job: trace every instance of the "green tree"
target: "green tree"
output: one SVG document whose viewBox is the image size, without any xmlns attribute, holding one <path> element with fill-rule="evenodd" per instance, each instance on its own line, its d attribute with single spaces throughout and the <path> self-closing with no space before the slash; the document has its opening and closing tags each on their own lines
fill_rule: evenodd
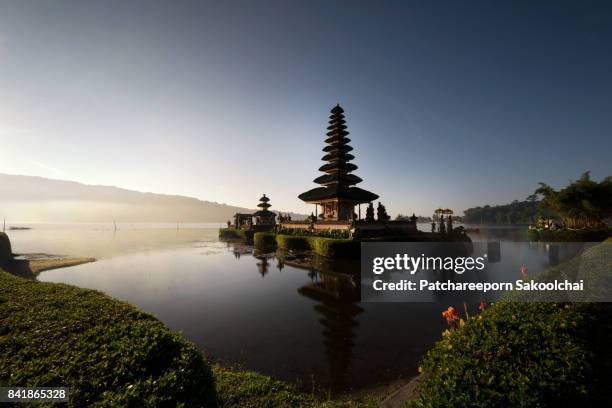
<svg viewBox="0 0 612 408">
<path fill-rule="evenodd" d="M 377 217 L 378 221 L 386 221 L 390 219 L 390 216 L 387 214 L 385 206 L 383 205 L 379 202 L 377 208 Z"/>
<path fill-rule="evenodd" d="M 608 176 L 599 183 L 591 180 L 589 171 L 583 173 L 580 179 L 557 191 L 545 183 L 539 183 L 539 187 L 534 193 L 543 197 L 542 206 L 558 214 L 565 226 L 571 228 L 605 228 L 606 224 L 604 220 L 612 216 L 612 176 Z"/>
<path fill-rule="evenodd" d="M 367 208 L 366 213 L 366 221 L 373 222 L 374 220 L 374 207 L 372 203 L 370 202 Z"/>
</svg>

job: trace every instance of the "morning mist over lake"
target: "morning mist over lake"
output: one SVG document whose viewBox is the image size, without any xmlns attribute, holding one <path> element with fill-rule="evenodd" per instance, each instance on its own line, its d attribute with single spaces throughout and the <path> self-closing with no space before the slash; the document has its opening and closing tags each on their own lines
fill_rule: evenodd
<svg viewBox="0 0 612 408">
<path fill-rule="evenodd" d="M 612 374 L 612 161 L 612 97 L 612 6 L 604 2 L 325 1 L 72 1 L 0 1 L 0 403 L 79 407 L 350 407 L 354 408 L 481 407 L 608 407 Z"/>
</svg>

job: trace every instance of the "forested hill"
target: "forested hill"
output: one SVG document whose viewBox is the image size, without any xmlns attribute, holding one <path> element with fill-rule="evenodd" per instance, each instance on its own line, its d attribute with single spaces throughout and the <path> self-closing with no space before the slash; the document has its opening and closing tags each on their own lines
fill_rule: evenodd
<svg viewBox="0 0 612 408">
<path fill-rule="evenodd" d="M 516 200 L 509 204 L 492 206 L 488 205 L 481 207 L 470 208 L 465 210 L 463 220 L 465 223 L 490 224 L 528 224 L 532 223 L 540 216 L 551 216 L 550 212 L 540 208 L 540 201 L 535 200 L 521 201 Z"/>
</svg>

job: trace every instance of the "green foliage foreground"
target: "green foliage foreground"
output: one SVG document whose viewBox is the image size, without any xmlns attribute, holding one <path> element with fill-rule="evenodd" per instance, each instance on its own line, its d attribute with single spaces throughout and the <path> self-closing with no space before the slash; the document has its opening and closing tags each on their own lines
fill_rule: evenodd
<svg viewBox="0 0 612 408">
<path fill-rule="evenodd" d="M 42 283 L 13 276 L 0 270 L 0 385 L 5 386 L 64 386 L 70 388 L 70 406 L 181 406 L 215 406 L 215 392 L 211 370 L 198 350 L 152 316 L 141 312 L 126 303 L 114 300 L 96 291 L 82 289 L 62 284 Z"/>
<path fill-rule="evenodd" d="M 607 406 L 612 396 L 609 382 L 612 377 L 612 307 L 606 303 L 531 303 L 499 302 L 475 317 L 470 318 L 462 327 L 449 333 L 428 353 L 423 362 L 424 380 L 420 397 L 409 406 L 415 407 L 549 407 L 574 406 Z M 587 264 L 597 257 L 595 264 L 602 266 L 600 272 L 609 274 L 612 257 L 609 243 L 591 249 L 582 255 L 582 263 Z M 548 273 L 563 277 L 567 268 L 560 265 Z"/>
</svg>

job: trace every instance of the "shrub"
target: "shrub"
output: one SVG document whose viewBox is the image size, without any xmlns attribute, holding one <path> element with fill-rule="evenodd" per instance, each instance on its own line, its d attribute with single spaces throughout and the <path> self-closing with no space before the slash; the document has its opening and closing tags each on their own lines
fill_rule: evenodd
<svg viewBox="0 0 612 408">
<path fill-rule="evenodd" d="M 358 241 L 346 239 L 339 239 L 320 237 L 308 237 L 308 242 L 310 249 L 320 255 L 328 257 L 353 257 L 358 258 L 360 255 L 360 242 Z"/>
<path fill-rule="evenodd" d="M 252 243 L 254 237 L 255 231 L 253 230 L 248 230 L 228 228 L 220 228 L 219 231 L 219 238 L 229 240 L 237 240 L 244 241 L 248 243 Z"/>
<path fill-rule="evenodd" d="M 611 371 L 611 353 L 607 348 L 611 338 L 610 307 L 603 304 L 507 303 L 495 304 L 478 317 L 470 319 L 461 329 L 452 332 L 436 345 L 425 357 L 422 366 L 425 374 L 421 396 L 409 406 L 416 407 L 565 406 L 588 402 L 598 406 L 605 401 L 605 395 Z"/>
<path fill-rule="evenodd" d="M 282 235 L 278 234 L 280 235 L 276 235 L 276 241 L 279 247 L 284 249 L 293 250 L 306 250 L 310 249 L 307 239 L 307 237 L 303 236 L 286 235 Z"/>
<path fill-rule="evenodd" d="M 295 228 L 280 228 L 277 232 L 282 235 L 309 236 L 323 237 L 343 239 L 349 239 L 351 236 L 351 232 L 348 228 L 342 229 L 320 230 L 315 230 Z"/>
<path fill-rule="evenodd" d="M 360 257 L 360 242 L 348 239 L 341 239 L 313 236 L 301 236 L 277 234 L 276 239 L 279 248 L 293 250 L 311 250 L 320 255 L 328 257 Z"/>
<path fill-rule="evenodd" d="M 422 367 L 425 372 L 421 396 L 409 405 L 413 407 L 423 407 L 556 406 L 575 406 L 579 404 L 590 406 L 605 406 L 612 396 L 608 382 L 612 377 L 612 353 L 609 345 L 612 340 L 612 307 L 606 303 L 525 303 L 504 301 L 494 305 L 478 316 L 470 319 L 461 327 L 443 338 L 424 358 Z M 580 256 L 541 274 L 542 279 L 567 278 L 577 264 L 588 267 L 591 274 L 602 274 L 601 281 L 608 279 L 612 252 L 610 244 L 606 243 L 590 249 Z M 510 293 L 505 299 L 512 300 L 521 294 Z"/>
<path fill-rule="evenodd" d="M 0 349 L 0 386 L 64 386 L 70 389 L 70 406 L 137 406 L 148 407 L 181 406 L 215 406 L 215 390 L 210 368 L 196 348 L 168 329 L 153 316 L 143 313 L 128 304 L 114 300 L 98 292 L 61 284 L 43 283 L 22 279 L 0 271 L 0 320 L 1 324 Z"/>
<path fill-rule="evenodd" d="M 254 234 L 254 240 L 253 238 L 255 248 L 262 250 L 274 249 L 277 245 L 276 238 L 276 234 L 268 232 L 258 232 Z"/>
</svg>

